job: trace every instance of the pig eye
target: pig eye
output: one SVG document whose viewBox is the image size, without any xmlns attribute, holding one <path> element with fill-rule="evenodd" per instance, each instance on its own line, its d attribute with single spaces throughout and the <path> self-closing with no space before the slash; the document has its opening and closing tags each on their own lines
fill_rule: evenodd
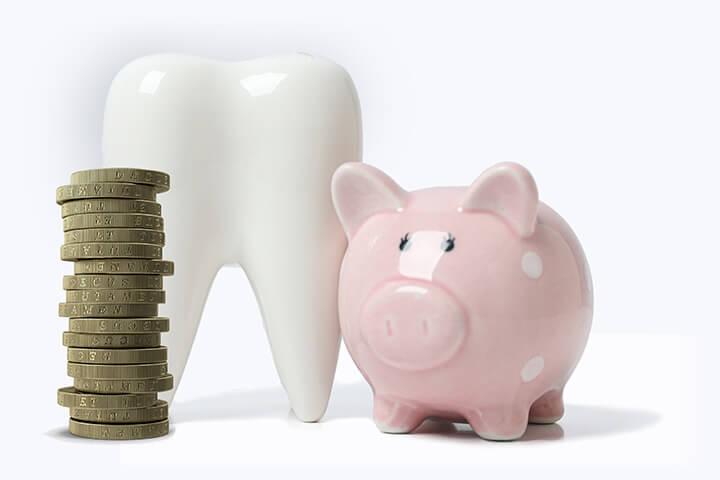
<svg viewBox="0 0 720 480">
<path fill-rule="evenodd" d="M 448 232 L 448 236 L 442 241 L 441 245 L 441 249 L 446 252 L 450 252 L 454 249 L 455 241 L 455 237 L 453 237 L 451 233 Z"/>
<path fill-rule="evenodd" d="M 401 251 L 405 251 L 409 249 L 411 245 L 409 233 L 406 233 L 401 239 L 400 241 L 399 248 Z"/>
</svg>

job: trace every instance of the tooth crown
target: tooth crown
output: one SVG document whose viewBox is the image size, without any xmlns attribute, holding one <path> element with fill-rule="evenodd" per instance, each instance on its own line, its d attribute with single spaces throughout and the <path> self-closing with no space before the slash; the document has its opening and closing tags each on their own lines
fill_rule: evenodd
<svg viewBox="0 0 720 480">
<path fill-rule="evenodd" d="M 298 418 L 312 422 L 322 417 L 329 397 L 339 345 L 337 310 L 337 276 L 346 241 L 330 200 L 331 175 L 341 163 L 361 160 L 360 112 L 353 83 L 343 69 L 329 60 L 298 54 L 231 63 L 177 55 L 163 55 L 140 58 L 123 68 L 113 81 L 106 103 L 103 145 L 105 166 L 123 166 L 132 158 L 132 164 L 169 173 L 174 187 L 162 197 L 166 232 L 171 242 L 164 248 L 165 256 L 177 262 L 175 276 L 166 280 L 175 298 L 163 309 L 176 325 L 164 338 L 169 348 L 169 366 L 179 385 L 209 288 L 218 269 L 224 264 L 239 263 L 247 274 L 259 302 L 277 370 Z M 228 321 L 241 321 L 228 316 Z"/>
</svg>

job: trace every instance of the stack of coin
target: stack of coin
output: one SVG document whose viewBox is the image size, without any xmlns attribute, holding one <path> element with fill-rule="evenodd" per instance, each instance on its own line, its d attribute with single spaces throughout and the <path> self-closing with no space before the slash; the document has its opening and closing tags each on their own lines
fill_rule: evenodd
<svg viewBox="0 0 720 480">
<path fill-rule="evenodd" d="M 58 389 L 58 403 L 70 409 L 70 432 L 81 437 L 104 439 L 133 439 L 157 437 L 169 433 L 168 404 L 157 398 L 157 392 L 171 389 L 174 381 L 167 368 L 167 347 L 161 345 L 160 333 L 169 331 L 169 319 L 158 315 L 158 305 L 166 300 L 162 277 L 173 273 L 173 262 L 161 260 L 165 236 L 160 204 L 155 201 L 157 193 L 169 191 L 169 176 L 162 172 L 131 168 L 108 168 L 75 172 L 71 176 L 71 184 L 59 187 L 55 198 L 62 210 L 64 242 L 61 248 L 61 259 L 74 262 L 74 274 L 63 278 L 63 287 L 66 291 L 66 302 L 59 305 L 60 317 L 69 317 L 69 330 L 63 333 L 63 345 L 68 347 L 67 375 L 74 378 L 74 386 Z"/>
</svg>

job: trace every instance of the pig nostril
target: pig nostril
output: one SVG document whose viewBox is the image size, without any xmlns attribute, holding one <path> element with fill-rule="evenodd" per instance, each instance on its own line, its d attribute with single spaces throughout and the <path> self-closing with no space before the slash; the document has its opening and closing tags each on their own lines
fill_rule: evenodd
<svg viewBox="0 0 720 480">
<path fill-rule="evenodd" d="M 386 327 L 387 335 L 389 336 L 393 336 L 393 332 L 391 323 L 391 319 L 387 319 L 386 322 Z"/>
<path fill-rule="evenodd" d="M 423 319 L 422 322 L 423 334 L 427 336 L 429 331 L 428 323 L 427 319 Z"/>
</svg>

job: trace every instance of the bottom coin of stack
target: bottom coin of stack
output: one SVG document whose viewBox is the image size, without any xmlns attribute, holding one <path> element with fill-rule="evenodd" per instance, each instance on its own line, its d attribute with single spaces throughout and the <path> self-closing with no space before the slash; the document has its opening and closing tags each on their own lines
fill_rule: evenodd
<svg viewBox="0 0 720 480">
<path fill-rule="evenodd" d="M 161 260 L 165 237 L 160 204 L 155 201 L 156 194 L 169 190 L 169 177 L 165 173 L 138 169 L 112 168 L 77 172 L 71 176 L 71 184 L 58 189 L 56 198 L 62 209 L 65 243 L 61 248 L 61 259 L 74 262 L 74 274 L 63 278 L 66 301 L 59 306 L 59 316 L 69 317 L 69 328 L 63 335 L 63 345 L 67 346 L 67 375 L 73 378 L 73 386 L 58 389 L 58 403 L 70 410 L 69 430 L 72 434 L 88 438 L 116 440 L 150 438 L 165 435 L 169 432 L 168 403 L 158 399 L 158 392 L 173 389 L 173 377 L 168 373 L 167 348 L 161 345 L 161 333 L 169 331 L 169 319 L 158 316 L 158 305 L 166 302 L 162 276 L 173 274 L 173 262 Z"/>
<path fill-rule="evenodd" d="M 168 412 L 167 402 L 157 399 L 157 393 L 139 394 L 98 394 L 82 392 L 73 387 L 66 387 L 58 390 L 58 404 L 70 408 L 70 433 L 88 438 L 105 439 L 136 439 L 157 437 L 167 434 L 169 429 Z"/>
</svg>

